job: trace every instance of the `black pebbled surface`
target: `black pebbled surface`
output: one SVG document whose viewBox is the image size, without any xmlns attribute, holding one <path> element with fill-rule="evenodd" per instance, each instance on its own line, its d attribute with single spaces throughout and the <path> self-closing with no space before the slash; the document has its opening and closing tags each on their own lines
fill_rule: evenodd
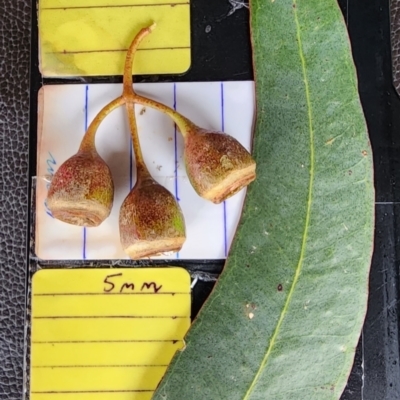
<svg viewBox="0 0 400 400">
<path fill-rule="evenodd" d="M 23 379 L 23 362 L 25 287 L 27 214 L 28 208 L 27 196 L 29 107 L 30 31 L 31 3 L 27 0 L 0 0 L 0 46 L 1 50 L 0 61 L 0 399 L 8 400 L 21 399 Z"/>
<path fill-rule="evenodd" d="M 391 0 L 390 3 L 391 34 L 392 60 L 393 70 L 392 72 L 393 76 L 393 80 L 396 91 L 400 94 L 400 0 Z"/>
</svg>

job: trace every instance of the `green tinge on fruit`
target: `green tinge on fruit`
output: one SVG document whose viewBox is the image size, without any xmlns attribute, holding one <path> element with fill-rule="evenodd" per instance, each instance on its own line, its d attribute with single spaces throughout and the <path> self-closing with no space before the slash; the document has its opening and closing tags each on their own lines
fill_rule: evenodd
<svg viewBox="0 0 400 400">
<path fill-rule="evenodd" d="M 185 226 L 184 218 L 181 210 L 173 195 L 166 188 L 156 183 L 152 178 L 148 178 L 143 182 L 139 182 L 131 191 L 125 199 L 121 207 L 119 220 L 120 238 L 124 251 L 128 254 L 130 258 L 135 259 L 157 255 L 168 252 L 176 252 L 181 249 L 186 239 Z"/>
<path fill-rule="evenodd" d="M 235 139 L 229 135 L 221 132 L 214 132 L 195 127 L 185 137 L 185 144 L 184 155 L 186 170 L 190 181 L 195 190 L 200 196 L 217 204 L 232 196 L 253 181 L 256 177 L 256 164 L 250 153 Z"/>
<path fill-rule="evenodd" d="M 110 214 L 113 203 L 114 191 L 114 187 L 110 170 L 108 166 L 96 152 L 91 151 L 81 151 L 64 162 L 59 168 L 52 179 L 47 198 L 47 205 L 51 212 L 54 218 L 70 224 L 88 227 L 94 227 L 100 225 Z"/>
</svg>

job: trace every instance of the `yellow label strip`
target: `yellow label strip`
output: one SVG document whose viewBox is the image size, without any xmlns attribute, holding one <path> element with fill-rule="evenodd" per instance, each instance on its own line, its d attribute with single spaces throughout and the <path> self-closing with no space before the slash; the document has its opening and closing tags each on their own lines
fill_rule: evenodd
<svg viewBox="0 0 400 400">
<path fill-rule="evenodd" d="M 125 400 L 150 400 L 175 353 L 184 347 L 183 339 L 190 325 L 190 277 L 186 270 L 179 268 L 147 268 L 143 269 L 74 269 L 42 270 L 34 274 L 32 288 L 31 380 L 30 393 L 31 400 L 67 399 L 82 400 L 100 399 Z"/>
<path fill-rule="evenodd" d="M 122 75 L 126 51 L 135 34 L 142 28 L 156 21 L 157 29 L 143 41 L 135 59 L 133 70 L 135 74 L 162 74 L 183 73 L 189 69 L 191 61 L 190 38 L 190 0 L 119 0 L 114 2 L 110 0 L 86 0 L 82 1 L 58 0 L 39 0 L 39 36 L 40 70 L 44 77 L 111 75 Z"/>
</svg>

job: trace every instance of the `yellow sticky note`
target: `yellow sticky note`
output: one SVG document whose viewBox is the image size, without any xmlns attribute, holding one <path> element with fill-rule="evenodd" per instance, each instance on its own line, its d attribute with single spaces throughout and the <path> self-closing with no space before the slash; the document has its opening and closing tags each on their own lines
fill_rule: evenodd
<svg viewBox="0 0 400 400">
<path fill-rule="evenodd" d="M 31 368 L 30 400 L 93 400 L 150 400 L 155 389 L 162 378 L 174 354 L 184 346 L 183 339 L 190 325 L 190 277 L 187 271 L 181 268 L 143 268 L 139 269 L 68 269 L 42 270 L 34 274 L 32 288 Z"/>
<path fill-rule="evenodd" d="M 41 73 L 46 77 L 58 77 L 108 75 L 122 75 L 126 51 L 131 41 L 141 28 L 156 22 L 157 26 L 153 33 L 143 40 L 134 60 L 133 73 L 138 74 L 162 74 L 183 73 L 189 69 L 191 60 L 190 41 L 190 0 L 119 0 L 115 2 L 111 0 L 82 0 L 73 4 L 68 0 L 39 0 L 38 10 L 39 32 L 39 56 Z"/>
</svg>

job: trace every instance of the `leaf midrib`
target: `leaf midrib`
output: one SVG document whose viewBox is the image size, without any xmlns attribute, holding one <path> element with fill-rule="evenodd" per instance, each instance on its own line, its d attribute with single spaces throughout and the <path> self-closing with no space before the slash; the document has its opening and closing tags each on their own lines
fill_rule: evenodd
<svg viewBox="0 0 400 400">
<path fill-rule="evenodd" d="M 305 58 L 303 52 L 299 21 L 297 7 L 297 0 L 293 0 L 293 11 L 296 28 L 296 33 L 300 59 L 301 63 L 305 88 L 309 127 L 310 145 L 310 168 L 309 185 L 306 216 L 299 259 L 295 272 L 294 278 L 274 332 L 271 338 L 269 347 L 261 363 L 259 368 L 244 397 L 243 400 L 248 400 L 260 376 L 268 361 L 270 355 L 274 346 L 282 324 L 293 295 L 297 283 L 303 266 L 306 245 L 310 223 L 311 210 L 314 178 L 315 159 L 314 150 L 314 135 L 312 111 L 310 97 L 309 82 L 308 82 Z"/>
</svg>

